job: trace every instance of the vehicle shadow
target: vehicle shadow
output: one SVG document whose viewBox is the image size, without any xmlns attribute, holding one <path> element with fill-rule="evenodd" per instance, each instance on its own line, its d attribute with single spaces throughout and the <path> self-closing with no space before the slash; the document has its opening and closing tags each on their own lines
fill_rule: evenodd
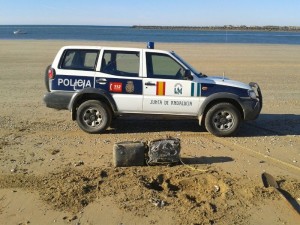
<svg viewBox="0 0 300 225">
<path fill-rule="evenodd" d="M 108 133 L 116 134 L 129 133 L 138 133 L 161 132 L 207 132 L 204 127 L 200 127 L 197 119 L 183 118 L 176 118 L 164 116 L 128 116 L 119 118 L 113 120 L 110 129 L 107 130 Z M 278 135 L 276 136 L 296 135 L 300 135 L 300 115 L 290 114 L 261 114 L 257 120 L 253 121 L 248 121 L 242 124 L 240 130 L 237 135 L 237 137 L 248 137 L 271 136 Z"/>
<path fill-rule="evenodd" d="M 188 158 L 184 158 L 186 157 L 181 158 L 181 161 L 185 164 L 191 165 L 196 164 L 208 164 L 221 163 L 234 161 L 234 159 L 230 157 L 224 156 L 214 156 L 210 157 L 202 156 L 200 157 Z"/>
<path fill-rule="evenodd" d="M 239 137 L 245 137 L 266 136 L 272 136 L 276 135 L 279 136 L 296 135 L 300 135 L 300 115 L 290 114 L 261 114 L 257 120 L 253 121 L 247 121 L 241 128 L 238 134 Z"/>
<path fill-rule="evenodd" d="M 118 118 L 112 121 L 111 125 L 107 132 L 112 133 L 138 133 L 161 132 L 179 132 L 183 131 L 194 132 L 198 132 L 205 131 L 205 129 L 200 127 L 197 119 L 189 119 L 191 118 L 186 119 L 180 118 L 176 119 L 172 117 L 172 118 L 157 117 L 157 116 L 153 117 L 147 116 L 128 116 L 124 117 Z"/>
</svg>

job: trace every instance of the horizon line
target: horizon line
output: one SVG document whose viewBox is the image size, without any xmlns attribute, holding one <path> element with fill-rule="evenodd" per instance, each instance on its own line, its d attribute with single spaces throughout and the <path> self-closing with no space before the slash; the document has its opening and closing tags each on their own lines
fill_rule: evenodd
<svg viewBox="0 0 300 225">
<path fill-rule="evenodd" d="M 84 24 L 0 24 L 0 26 L 107 26 L 126 27 L 196 27 L 194 28 L 201 27 L 296 27 L 300 28 L 300 25 L 255 25 L 243 25 L 245 24 L 239 25 L 233 25 L 229 24 L 221 25 L 144 25 L 138 24 L 140 25 L 135 24 L 131 25 L 108 25 Z"/>
</svg>

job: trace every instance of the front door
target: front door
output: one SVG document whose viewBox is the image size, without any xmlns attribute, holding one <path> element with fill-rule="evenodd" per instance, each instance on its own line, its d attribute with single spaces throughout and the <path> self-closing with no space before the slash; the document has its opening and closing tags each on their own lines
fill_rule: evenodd
<svg viewBox="0 0 300 225">
<path fill-rule="evenodd" d="M 190 80 L 187 80 L 184 76 L 185 70 L 184 66 L 170 55 L 163 53 L 157 53 L 149 51 L 145 53 L 147 77 L 143 79 L 143 90 L 144 94 L 143 105 L 143 112 L 146 113 L 169 114 L 184 115 L 197 115 L 199 108 L 199 100 L 197 92 L 198 88 L 200 91 L 200 85 Z"/>
<path fill-rule="evenodd" d="M 119 113 L 142 113 L 142 101 L 143 97 L 142 92 L 142 79 L 141 74 L 142 74 L 140 65 L 142 60 L 140 56 L 141 51 L 139 49 L 123 50 L 108 49 L 104 48 L 103 53 L 100 58 L 101 62 L 100 72 L 96 72 L 95 83 L 95 87 L 106 91 L 111 94 L 116 103 Z"/>
</svg>

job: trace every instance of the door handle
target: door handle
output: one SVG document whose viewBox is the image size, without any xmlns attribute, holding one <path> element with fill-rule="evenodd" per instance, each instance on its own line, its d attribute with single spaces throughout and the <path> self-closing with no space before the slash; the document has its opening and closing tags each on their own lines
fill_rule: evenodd
<svg viewBox="0 0 300 225">
<path fill-rule="evenodd" d="M 99 78 L 101 79 L 97 79 L 96 82 L 97 83 L 102 84 L 106 84 L 107 82 L 108 81 L 104 78 Z"/>
<path fill-rule="evenodd" d="M 145 85 L 148 86 L 156 86 L 156 84 L 151 82 L 146 82 Z"/>
</svg>

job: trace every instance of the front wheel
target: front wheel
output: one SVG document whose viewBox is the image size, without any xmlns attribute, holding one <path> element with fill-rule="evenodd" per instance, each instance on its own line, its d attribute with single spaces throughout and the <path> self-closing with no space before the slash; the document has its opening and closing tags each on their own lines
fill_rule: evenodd
<svg viewBox="0 0 300 225">
<path fill-rule="evenodd" d="M 205 119 L 205 126 L 208 131 L 214 135 L 217 136 L 221 137 L 232 136 L 237 132 L 240 126 L 241 122 L 241 115 L 240 113 L 235 106 L 229 103 L 218 103 L 210 108 L 206 114 Z"/>
<path fill-rule="evenodd" d="M 100 102 L 96 100 L 88 100 L 80 105 L 77 111 L 77 115 L 76 119 L 79 126 L 82 130 L 88 133 L 99 133 L 105 131 L 109 125 L 110 125 L 112 116 L 110 110 L 107 106 L 107 105 Z"/>
</svg>

